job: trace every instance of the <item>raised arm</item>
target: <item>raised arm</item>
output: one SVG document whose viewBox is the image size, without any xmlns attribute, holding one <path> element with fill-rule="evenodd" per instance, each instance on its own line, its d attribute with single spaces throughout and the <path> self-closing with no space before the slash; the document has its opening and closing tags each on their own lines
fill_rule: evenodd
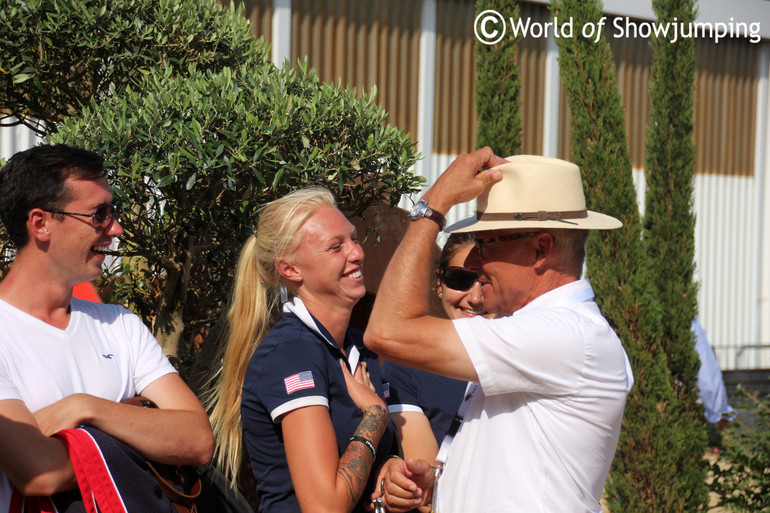
<svg viewBox="0 0 770 513">
<path fill-rule="evenodd" d="M 365 344 L 382 357 L 428 371 L 462 380 L 475 381 L 478 377 L 451 321 L 428 316 L 428 299 L 431 251 L 440 227 L 434 221 L 424 218 L 411 223 L 404 238 L 391 260 L 380 284 L 365 335 Z M 454 205 L 468 201 L 480 195 L 487 186 L 502 179 L 498 170 L 479 170 L 486 167 L 505 163 L 504 159 L 495 156 L 488 147 L 457 158 L 423 197 L 432 209 L 445 214 Z"/>
</svg>

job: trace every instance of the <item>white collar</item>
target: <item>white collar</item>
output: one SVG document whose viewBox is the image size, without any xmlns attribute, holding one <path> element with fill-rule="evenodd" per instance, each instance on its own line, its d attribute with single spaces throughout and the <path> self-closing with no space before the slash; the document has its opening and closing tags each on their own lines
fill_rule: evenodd
<svg viewBox="0 0 770 513">
<path fill-rule="evenodd" d="M 328 338 L 318 327 L 317 322 L 312 316 L 302 301 L 299 297 L 294 297 L 292 301 L 288 301 L 283 304 L 283 312 L 288 313 L 292 313 L 299 318 L 301 322 L 307 326 L 312 331 L 322 338 L 327 343 L 333 347 L 339 349 L 336 343 Z M 358 348 L 352 343 L 347 352 L 347 359 L 351 372 L 354 373 L 360 358 L 360 354 Z"/>
<path fill-rule="evenodd" d="M 562 306 L 593 300 L 594 296 L 593 290 L 588 279 L 585 278 L 563 285 L 547 292 L 539 296 L 520 309 L 519 311 L 531 308 Z"/>
</svg>

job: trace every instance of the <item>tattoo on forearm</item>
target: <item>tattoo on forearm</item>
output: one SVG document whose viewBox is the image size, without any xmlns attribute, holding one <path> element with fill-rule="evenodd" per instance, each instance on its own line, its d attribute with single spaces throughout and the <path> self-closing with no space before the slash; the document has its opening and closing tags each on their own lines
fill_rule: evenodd
<svg viewBox="0 0 770 513">
<path fill-rule="evenodd" d="M 362 436 L 373 442 L 376 447 L 376 442 L 381 437 L 387 425 L 388 419 L 388 414 L 384 405 L 372 405 L 364 412 L 362 420 L 353 435 Z"/>
<path fill-rule="evenodd" d="M 352 509 L 356 505 L 362 494 L 374 462 L 374 458 L 370 450 L 363 444 L 355 442 L 349 444 L 341 458 L 338 469 L 338 474 L 343 481 L 348 491 L 348 509 Z M 388 414 L 384 406 L 372 405 L 366 411 L 354 434 L 356 436 L 361 436 L 372 442 L 376 448 L 387 425 L 388 419 Z"/>
</svg>

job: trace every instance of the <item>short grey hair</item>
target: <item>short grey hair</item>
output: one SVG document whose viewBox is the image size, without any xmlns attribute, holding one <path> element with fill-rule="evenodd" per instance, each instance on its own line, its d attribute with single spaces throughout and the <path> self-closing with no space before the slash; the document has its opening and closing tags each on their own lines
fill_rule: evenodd
<svg viewBox="0 0 770 513">
<path fill-rule="evenodd" d="M 582 277 L 582 272 L 586 254 L 585 247 L 589 234 L 589 230 L 557 229 L 550 229 L 545 231 L 551 234 L 554 240 L 554 244 L 562 258 L 562 273 L 570 275 L 575 275 L 578 279 Z"/>
</svg>

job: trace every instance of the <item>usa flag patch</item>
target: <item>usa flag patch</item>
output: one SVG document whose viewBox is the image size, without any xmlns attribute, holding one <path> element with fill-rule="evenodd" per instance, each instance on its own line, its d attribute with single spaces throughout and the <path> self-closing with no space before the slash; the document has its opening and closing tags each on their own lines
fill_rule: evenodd
<svg viewBox="0 0 770 513">
<path fill-rule="evenodd" d="M 385 399 L 388 399 L 390 397 L 389 382 L 385 382 L 387 383 L 383 383 L 383 395 Z"/>
<path fill-rule="evenodd" d="M 311 371 L 305 371 L 290 376 L 284 379 L 287 394 L 290 394 L 296 391 L 306 389 L 312 388 L 315 386 Z"/>
</svg>

